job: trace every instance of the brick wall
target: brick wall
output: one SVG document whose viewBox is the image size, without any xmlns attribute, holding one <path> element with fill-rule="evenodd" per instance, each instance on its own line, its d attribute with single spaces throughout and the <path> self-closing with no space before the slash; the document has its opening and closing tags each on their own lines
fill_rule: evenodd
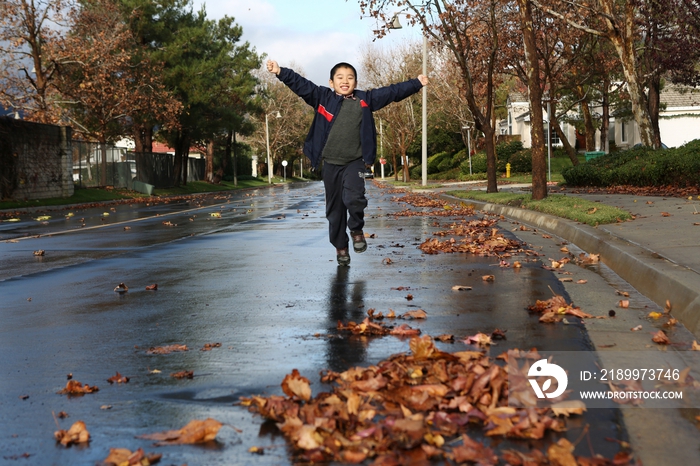
<svg viewBox="0 0 700 466">
<path fill-rule="evenodd" d="M 25 200 L 72 196 L 74 192 L 72 172 L 71 128 L 34 123 L 0 116 L 0 196 L 5 199 Z"/>
</svg>

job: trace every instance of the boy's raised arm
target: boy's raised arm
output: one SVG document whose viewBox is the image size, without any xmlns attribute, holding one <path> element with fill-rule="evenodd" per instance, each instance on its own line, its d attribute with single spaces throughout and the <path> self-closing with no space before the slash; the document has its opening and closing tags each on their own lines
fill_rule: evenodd
<svg viewBox="0 0 700 466">
<path fill-rule="evenodd" d="M 272 73 L 278 76 L 281 70 L 277 62 L 273 60 L 268 60 L 267 63 L 267 70 Z"/>
</svg>

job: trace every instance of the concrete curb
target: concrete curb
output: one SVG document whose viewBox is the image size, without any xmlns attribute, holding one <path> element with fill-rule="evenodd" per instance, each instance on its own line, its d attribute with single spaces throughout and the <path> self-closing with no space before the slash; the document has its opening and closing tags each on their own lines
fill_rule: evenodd
<svg viewBox="0 0 700 466">
<path fill-rule="evenodd" d="M 482 210 L 494 213 L 522 222 L 560 237 L 589 253 L 599 254 L 602 262 L 644 295 L 663 308 L 668 299 L 672 305 L 672 314 L 694 335 L 700 337 L 700 276 L 694 271 L 666 259 L 658 254 L 624 239 L 587 225 L 534 211 L 507 206 L 454 197 L 444 194 L 439 195 L 444 199 L 453 202 L 467 202 Z"/>
</svg>

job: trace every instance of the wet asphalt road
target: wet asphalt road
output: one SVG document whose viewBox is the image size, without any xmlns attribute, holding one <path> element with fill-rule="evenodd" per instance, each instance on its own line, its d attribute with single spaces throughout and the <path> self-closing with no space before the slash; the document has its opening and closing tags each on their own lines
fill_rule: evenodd
<svg viewBox="0 0 700 466">
<path fill-rule="evenodd" d="M 365 254 L 353 254 L 351 268 L 337 267 L 334 248 L 328 243 L 322 184 L 311 183 L 152 205 L 125 205 L 53 212 L 47 224 L 34 219 L 40 214 L 22 215 L 21 223 L 0 223 L 0 408 L 3 420 L 0 429 L 0 464 L 62 465 L 91 465 L 106 458 L 110 448 L 144 449 L 164 454 L 161 464 L 292 464 L 284 440 L 271 425 L 233 404 L 243 395 L 281 393 L 279 383 L 294 367 L 314 382 L 314 394 L 324 389 L 316 374 L 323 369 L 344 370 L 355 365 L 369 365 L 408 349 L 408 341 L 393 337 L 373 338 L 338 337 L 336 321 L 362 320 L 369 308 L 400 313 L 421 307 L 429 319 L 409 323 L 434 336 L 448 332 L 459 338 L 499 328 L 507 330 L 507 339 L 491 350 L 494 356 L 511 347 L 550 350 L 589 350 L 591 346 L 583 325 L 548 326 L 523 310 L 538 299 L 551 298 L 551 289 L 565 295 L 559 279 L 535 262 L 524 262 L 521 271 L 496 267 L 497 259 L 452 254 L 424 255 L 416 246 L 450 220 L 419 216 L 396 218 L 388 214 L 408 207 L 391 199 L 398 196 L 368 185 L 370 204 L 365 232 L 374 235 Z M 154 447 L 134 435 L 180 428 L 190 420 L 212 417 L 241 430 L 223 427 L 217 443 L 203 446 Z M 611 458 L 618 445 L 602 440 L 607 437 L 624 439 L 617 410 L 590 410 L 584 417 L 569 422 L 568 438 L 577 439 L 586 423 L 591 425 L 591 441 L 597 451 Z M 70 416 L 57 422 L 63 430 L 79 419 L 84 420 L 92 438 L 89 446 L 66 448 L 56 445 L 52 434 L 57 428 L 51 413 L 64 411 Z M 70 372 L 75 380 L 100 387 L 99 392 L 72 399 L 58 394 Z M 185 343 L 191 351 L 166 355 L 147 355 L 148 347 Z M 542 447 L 546 442 L 520 443 L 494 440 L 494 446 Z M 110 385 L 105 381 L 117 372 L 132 378 L 128 384 Z M 175 380 L 169 374 L 183 370 L 195 371 L 193 380 Z M 248 454 L 248 447 L 277 445 L 262 456 Z M 468 349 L 459 343 L 438 345 L 449 352 Z M 206 343 L 221 342 L 222 346 L 207 352 L 199 351 Z M 472 292 L 453 292 L 452 285 L 473 286 Z M 112 290 L 122 281 L 130 290 L 122 295 Z M 495 284 L 481 281 L 484 274 L 496 274 Z M 158 291 L 146 291 L 145 286 L 158 283 Z M 581 453 L 590 456 L 589 446 L 581 444 Z M 35 250 L 46 250 L 44 257 L 32 255 Z"/>
</svg>

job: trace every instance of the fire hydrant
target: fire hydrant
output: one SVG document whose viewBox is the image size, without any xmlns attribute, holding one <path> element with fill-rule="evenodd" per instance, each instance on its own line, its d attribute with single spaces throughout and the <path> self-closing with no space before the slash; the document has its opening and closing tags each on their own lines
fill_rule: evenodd
<svg viewBox="0 0 700 466">
<path fill-rule="evenodd" d="M 511 167 L 510 163 L 507 163 L 506 166 L 506 178 L 510 178 L 511 171 Z"/>
</svg>

